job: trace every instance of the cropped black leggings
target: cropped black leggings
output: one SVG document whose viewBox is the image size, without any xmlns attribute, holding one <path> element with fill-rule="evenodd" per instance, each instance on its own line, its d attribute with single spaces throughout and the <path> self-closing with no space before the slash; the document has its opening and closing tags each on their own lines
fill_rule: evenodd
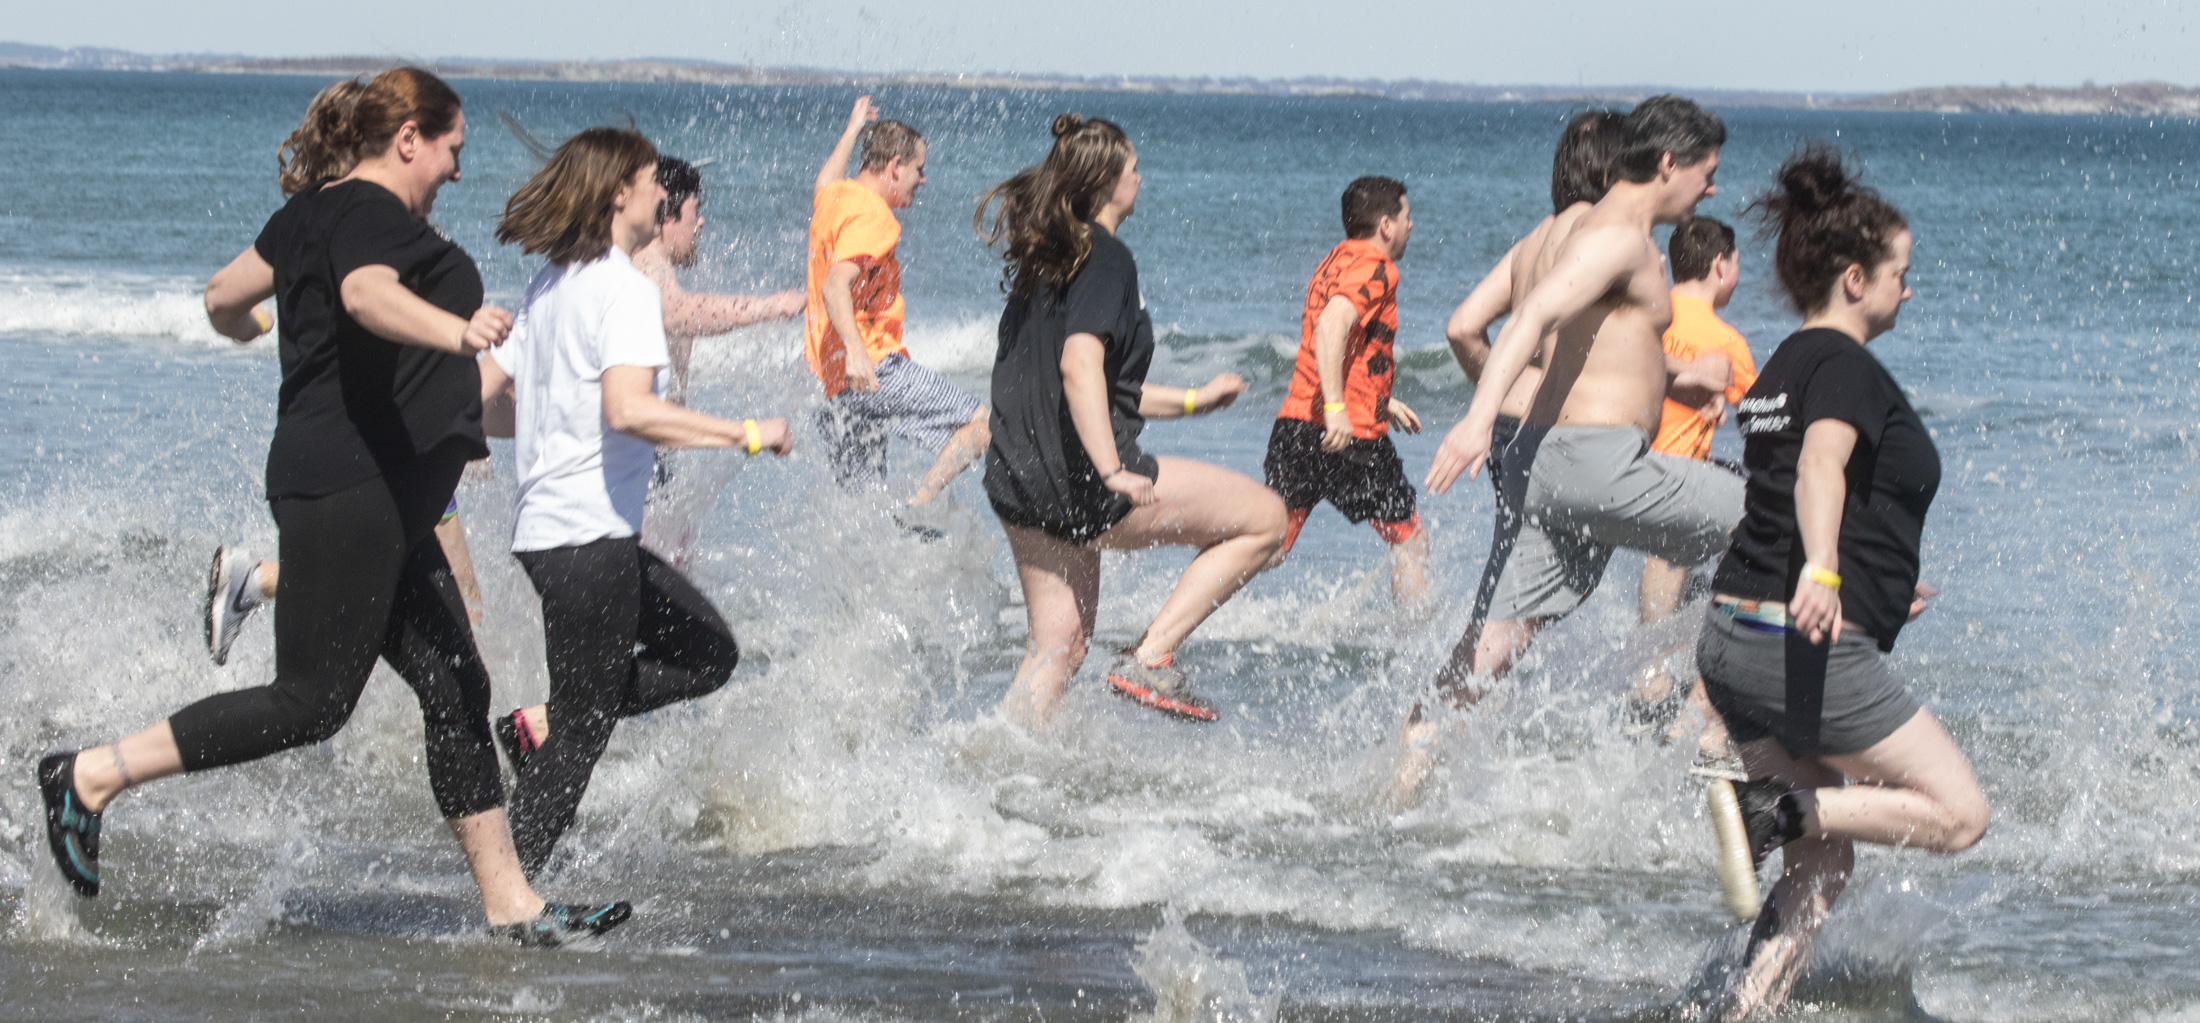
<svg viewBox="0 0 2200 1023">
<path fill-rule="evenodd" d="M 215 695 L 187 706 L 168 718 L 186 771 L 193 772 L 245 762 L 333 737 L 348 720 L 379 657 L 386 660 L 417 694 L 425 725 L 426 764 L 435 798 L 444 818 L 466 817 L 499 807 L 503 794 L 488 724 L 490 681 L 478 654 L 454 577 L 433 533 L 467 461 L 465 447 L 452 442 L 368 481 L 324 497 L 272 499 L 282 567 L 274 613 L 276 680 L 270 685 Z"/>
<path fill-rule="evenodd" d="M 595 765 L 603 753 L 619 719 L 711 693 L 728 682 L 740 658 L 737 644 L 721 615 L 681 573 L 639 545 L 635 537 L 516 554 L 541 599 L 550 687 L 546 709 L 550 735 L 519 773 L 511 801 L 511 830 L 521 864 L 530 878 L 542 868 L 562 834 L 572 825 Z"/>
</svg>

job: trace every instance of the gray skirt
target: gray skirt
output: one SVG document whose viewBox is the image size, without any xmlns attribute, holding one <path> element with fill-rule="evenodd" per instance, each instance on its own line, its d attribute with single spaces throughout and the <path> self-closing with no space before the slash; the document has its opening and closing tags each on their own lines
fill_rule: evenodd
<svg viewBox="0 0 2200 1023">
<path fill-rule="evenodd" d="M 1709 700 L 1724 719 L 1736 745 L 1774 736 L 1792 758 L 1855 754 L 1881 742 L 1916 715 L 1921 706 L 1887 668 L 1886 659 L 1874 641 L 1849 630 L 1833 646 L 1813 645 L 1792 630 L 1774 634 L 1735 620 L 1713 604 L 1697 647 L 1697 663 Z"/>
</svg>

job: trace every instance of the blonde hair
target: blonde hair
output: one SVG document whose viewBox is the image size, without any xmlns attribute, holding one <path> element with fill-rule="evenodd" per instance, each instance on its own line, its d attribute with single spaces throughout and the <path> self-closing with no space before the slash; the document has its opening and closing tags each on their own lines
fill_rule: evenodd
<svg viewBox="0 0 2200 1023">
<path fill-rule="evenodd" d="M 348 175 L 361 160 L 382 154 L 405 123 L 413 122 L 425 139 L 439 138 L 454 127 L 462 107 L 458 94 L 434 74 L 416 67 L 401 65 L 364 82 L 358 78 L 337 82 L 323 89 L 310 103 L 300 124 L 277 149 L 279 185 L 285 196 L 295 195 L 313 182 Z"/>
<path fill-rule="evenodd" d="M 653 172 L 659 157 L 647 138 L 632 130 L 598 127 L 581 132 L 560 145 L 547 163 L 509 199 L 495 231 L 499 243 L 520 245 L 526 254 L 542 253 L 557 264 L 591 261 L 602 256 L 611 244 L 612 203 L 619 190 L 646 166 Z"/>
<path fill-rule="evenodd" d="M 1089 221 L 1121 178 L 1132 157 L 1133 149 L 1123 129 L 1109 121 L 1066 113 L 1052 122 L 1053 144 L 1045 159 L 985 193 L 979 200 L 973 227 L 988 246 L 1000 245 L 1007 263 L 1003 271 L 1002 290 L 1026 298 L 1039 286 L 1060 289 L 1080 270 L 1091 250 Z M 986 223 L 988 207 L 996 207 L 990 227 Z"/>
</svg>

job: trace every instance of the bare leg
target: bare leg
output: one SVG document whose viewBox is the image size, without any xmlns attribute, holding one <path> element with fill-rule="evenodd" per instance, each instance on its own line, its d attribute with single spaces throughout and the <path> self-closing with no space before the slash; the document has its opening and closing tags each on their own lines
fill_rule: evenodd
<svg viewBox="0 0 2200 1023">
<path fill-rule="evenodd" d="M 1287 516 L 1281 499 L 1265 486 L 1240 473 L 1196 461 L 1162 456 L 1154 503 L 1135 509 L 1095 542 L 1100 547 L 1125 550 L 1164 545 L 1192 546 L 1201 549 L 1137 645 L 1137 657 L 1151 665 L 1173 652 L 1200 623 L 1268 565 L 1281 544 Z"/>
<path fill-rule="evenodd" d="M 1776 777 L 1796 786 L 1806 814 L 1803 837 L 1782 847 L 1784 873 L 1752 935 L 1750 953 L 1720 1018 L 1737 1021 L 1759 1007 L 1779 1008 L 1808 959 L 1808 949 L 1850 875 L 1854 841 L 1911 846 L 1945 854 L 1969 849 L 1985 834 L 1989 808 L 1970 765 L 1929 711 L 1921 710 L 1891 736 L 1861 753 L 1795 761 L 1772 738 L 1753 742 L 1741 751 L 1753 777 Z M 1844 774 L 1857 784 L 1841 786 Z"/>
<path fill-rule="evenodd" d="M 1415 530 L 1404 542 L 1391 545 L 1391 588 L 1394 604 L 1400 607 L 1419 607 L 1427 601 L 1430 589 L 1427 571 L 1429 548 L 1428 530 L 1424 527 Z"/>
<path fill-rule="evenodd" d="M 1101 560 L 1096 549 L 1069 544 L 1040 531 L 1004 524 L 1025 596 L 1029 626 L 1026 653 L 1003 705 L 1004 713 L 1033 729 L 1042 731 L 1049 723 L 1070 680 L 1085 659 L 1095 622 Z"/>
<path fill-rule="evenodd" d="M 1698 677 L 1687 694 L 1688 703 L 1701 715 L 1703 724 L 1697 738 L 1700 757 L 1715 759 L 1726 757 L 1730 750 L 1730 734 L 1721 717 L 1709 702 L 1702 679 Z M 1668 742 L 1678 740 L 1686 722 L 1676 722 L 1675 729 L 1667 738 Z"/>
<path fill-rule="evenodd" d="M 454 575 L 471 625 L 478 627 L 482 621 L 483 598 L 474 570 L 461 520 L 455 515 L 437 524 L 434 531 Z"/>
<path fill-rule="evenodd" d="M 1653 554 L 1645 557 L 1644 569 L 1638 595 L 1639 622 L 1644 625 L 1656 624 L 1671 615 L 1679 606 L 1691 569 L 1687 566 L 1676 566 Z"/>
<path fill-rule="evenodd" d="M 489 923 L 495 925 L 529 920 L 541 912 L 544 902 L 528 887 L 514 851 L 502 808 L 446 821 L 461 845 L 478 886 Z M 115 797 L 133 787 L 183 773 L 180 753 L 166 719 L 115 744 L 88 748 L 76 754 L 75 791 L 88 811 L 101 813 Z"/>
<path fill-rule="evenodd" d="M 114 798 L 131 787 L 183 773 L 180 754 L 168 721 L 164 719 L 142 731 L 113 744 L 84 749 L 77 754 L 74 771 L 74 787 L 86 810 L 100 813 Z"/>
<path fill-rule="evenodd" d="M 509 829 L 506 811 L 502 807 L 466 817 L 446 819 L 447 824 L 461 847 L 477 885 L 489 924 L 494 926 L 530 920 L 542 912 L 545 903 L 529 886 L 516 855 Z"/>
<path fill-rule="evenodd" d="M 982 406 L 969 422 L 954 433 L 907 502 L 908 506 L 919 506 L 934 500 L 951 482 L 955 477 L 985 452 L 990 442 L 989 410 Z"/>
<path fill-rule="evenodd" d="M 266 602 L 275 600 L 278 591 L 279 573 L 279 562 L 263 560 L 257 564 L 256 576 L 262 602 Z"/>
</svg>

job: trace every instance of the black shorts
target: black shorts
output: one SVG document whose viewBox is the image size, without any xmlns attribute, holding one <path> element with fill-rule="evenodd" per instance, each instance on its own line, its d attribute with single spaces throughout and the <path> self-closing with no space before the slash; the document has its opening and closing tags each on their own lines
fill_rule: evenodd
<svg viewBox="0 0 2200 1023">
<path fill-rule="evenodd" d="M 1404 474 L 1402 463 L 1389 436 L 1354 440 L 1341 452 L 1322 451 L 1323 424 L 1282 417 L 1275 421 L 1264 464 L 1267 485 L 1278 493 L 1290 510 L 1310 509 L 1325 499 L 1354 524 L 1369 521 L 1400 523 L 1412 519 L 1416 509 L 1415 493 Z"/>
</svg>

